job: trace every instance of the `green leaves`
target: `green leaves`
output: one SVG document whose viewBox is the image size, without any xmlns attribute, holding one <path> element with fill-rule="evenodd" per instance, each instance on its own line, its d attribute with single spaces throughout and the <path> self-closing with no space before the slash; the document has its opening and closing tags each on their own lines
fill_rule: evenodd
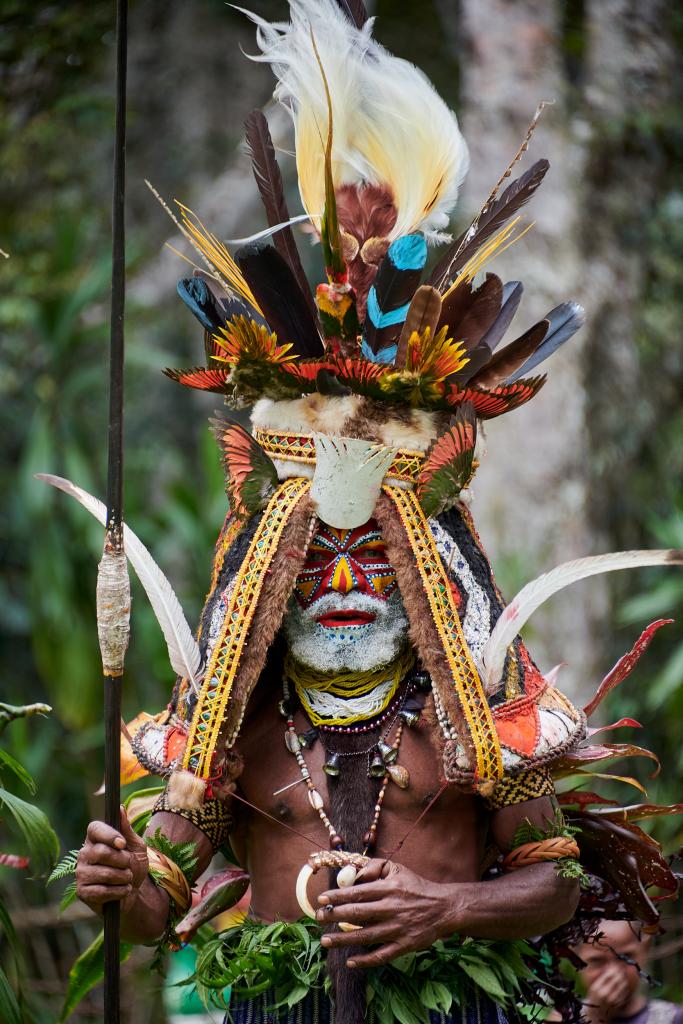
<svg viewBox="0 0 683 1024">
<path fill-rule="evenodd" d="M 429 1024 L 429 1011 L 448 1013 L 453 1004 L 466 1005 L 474 990 L 482 991 L 499 1004 L 506 1006 L 533 976 L 528 964 L 537 956 L 525 941 L 499 942 L 491 940 L 460 939 L 456 936 L 444 942 L 437 942 L 427 950 L 405 954 L 390 964 L 367 971 L 368 1010 L 375 1015 L 378 1024 Z M 321 928 L 309 921 L 266 925 L 248 920 L 241 926 L 230 929 L 206 943 L 199 953 L 195 973 L 185 984 L 195 984 L 205 1002 L 226 1007 L 225 990 L 230 985 L 233 999 L 240 1000 L 265 991 L 274 991 L 274 1007 L 295 1005 L 312 990 L 322 990 L 326 982 L 324 970 L 325 955 L 320 943 Z"/>
<path fill-rule="evenodd" d="M 70 971 L 66 996 L 59 1016 L 56 1024 L 63 1024 L 68 1018 L 87 993 L 101 981 L 104 975 L 104 933 L 100 932 L 96 938 L 74 963 Z M 123 963 L 130 954 L 133 948 L 131 944 L 121 943 L 120 950 L 120 959 Z"/>
<path fill-rule="evenodd" d="M 68 852 L 54 868 L 47 880 L 46 885 L 49 885 L 55 881 L 59 880 L 75 873 L 79 850 L 74 848 Z"/>
<path fill-rule="evenodd" d="M 0 1016 L 4 1024 L 22 1024 L 22 1015 L 17 998 L 9 983 L 4 971 L 0 968 Z"/>
<path fill-rule="evenodd" d="M 18 797 L 4 788 L 0 788 L 0 804 L 12 817 L 26 844 L 30 856 L 34 874 L 38 875 L 46 873 L 59 855 L 59 840 L 43 811 Z"/>
<path fill-rule="evenodd" d="M 185 875 L 190 879 L 197 864 L 196 845 L 193 841 L 178 843 L 172 843 L 162 832 L 158 827 L 153 836 L 145 839 L 148 846 L 163 854 L 175 863 Z"/>
</svg>

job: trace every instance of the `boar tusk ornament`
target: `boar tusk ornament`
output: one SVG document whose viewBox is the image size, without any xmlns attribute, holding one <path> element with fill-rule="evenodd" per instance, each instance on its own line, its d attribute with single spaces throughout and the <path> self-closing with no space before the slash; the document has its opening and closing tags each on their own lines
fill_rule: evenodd
<svg viewBox="0 0 683 1024">
<path fill-rule="evenodd" d="M 369 863 L 370 858 L 360 854 L 342 851 L 321 851 L 311 855 L 300 871 L 296 883 L 296 895 L 297 901 L 303 913 L 312 919 L 316 919 L 316 913 L 310 901 L 308 894 L 308 885 L 312 877 L 323 867 L 338 868 L 336 879 L 338 887 L 344 888 L 354 884 L 359 870 Z M 358 930 L 362 927 L 346 922 L 339 922 L 339 929 L 346 932 Z"/>
</svg>

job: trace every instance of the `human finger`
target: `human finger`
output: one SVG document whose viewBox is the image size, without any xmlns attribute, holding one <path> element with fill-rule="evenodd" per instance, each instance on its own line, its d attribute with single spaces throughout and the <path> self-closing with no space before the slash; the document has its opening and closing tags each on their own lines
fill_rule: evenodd
<svg viewBox="0 0 683 1024">
<path fill-rule="evenodd" d="M 325 948 L 338 948 L 357 945 L 372 945 L 389 939 L 396 938 L 396 926 L 385 922 L 374 926 L 366 927 L 350 932 L 336 932 L 328 933 L 322 936 L 321 943 Z"/>
<path fill-rule="evenodd" d="M 398 943 L 391 943 L 381 946 L 377 949 L 365 954 L 358 955 L 354 954 L 352 959 L 347 960 L 347 966 L 352 969 L 376 967 L 386 964 L 395 959 L 407 951 Z"/>
<path fill-rule="evenodd" d="M 121 901 L 125 900 L 132 892 L 132 886 L 128 885 L 117 886 L 111 885 L 92 884 L 92 885 L 77 886 L 77 892 L 80 899 L 84 902 L 90 905 L 100 905 L 108 902 Z"/>
<path fill-rule="evenodd" d="M 387 895 L 386 879 L 375 882 L 364 883 L 324 892 L 318 898 L 319 904 L 335 906 L 358 902 L 364 902 L 381 899 Z"/>
<path fill-rule="evenodd" d="M 94 865 L 99 864 L 117 868 L 126 868 L 130 866 L 130 855 L 128 851 L 109 846 L 102 843 L 89 844 L 82 849 L 82 857 L 78 858 L 85 863 Z"/>
<path fill-rule="evenodd" d="M 126 841 L 121 833 L 111 827 L 104 822 L 100 821 L 93 821 L 89 823 L 86 835 L 88 840 L 93 843 L 103 843 L 106 845 L 120 849 L 126 848 Z"/>
<path fill-rule="evenodd" d="M 386 900 L 381 900 L 364 903 L 352 903 L 340 908 L 329 909 L 325 907 L 317 911 L 316 918 L 320 923 L 333 923 L 344 921 L 360 924 L 377 920 L 384 920 L 395 915 L 397 909 Z"/>
<path fill-rule="evenodd" d="M 386 876 L 398 867 L 392 862 L 382 858 L 373 858 L 369 863 L 362 867 L 358 872 L 355 884 L 364 884 L 376 881 Z"/>
<path fill-rule="evenodd" d="M 98 864 L 78 866 L 76 874 L 77 883 L 82 884 L 101 884 L 124 885 L 132 884 L 133 880 L 133 871 L 128 867 L 124 869 L 104 866 Z"/>
<path fill-rule="evenodd" d="M 134 851 L 145 850 L 147 849 L 144 839 L 135 832 L 130 823 L 125 809 L 121 804 L 120 811 L 120 821 L 121 833 L 126 841 L 128 848 Z"/>
</svg>

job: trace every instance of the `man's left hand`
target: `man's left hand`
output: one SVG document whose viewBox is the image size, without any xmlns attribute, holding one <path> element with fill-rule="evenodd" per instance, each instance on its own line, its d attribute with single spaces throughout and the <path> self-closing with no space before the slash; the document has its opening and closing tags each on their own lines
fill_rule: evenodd
<svg viewBox="0 0 683 1024">
<path fill-rule="evenodd" d="M 322 907 L 315 916 L 320 924 L 347 922 L 361 927 L 350 932 L 334 932 L 323 936 L 322 943 L 324 947 L 367 946 L 376 945 L 380 947 L 365 955 L 355 956 L 347 962 L 349 967 L 366 968 L 385 964 L 404 954 L 427 948 L 436 940 L 449 936 L 455 931 L 453 886 L 431 882 L 405 867 L 390 861 L 374 859 L 360 871 L 354 886 L 326 891 L 317 900 Z"/>
</svg>

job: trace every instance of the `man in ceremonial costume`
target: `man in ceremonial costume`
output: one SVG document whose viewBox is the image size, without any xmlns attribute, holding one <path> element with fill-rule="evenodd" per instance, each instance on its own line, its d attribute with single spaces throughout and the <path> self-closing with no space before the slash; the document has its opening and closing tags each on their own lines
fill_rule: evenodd
<svg viewBox="0 0 683 1024">
<path fill-rule="evenodd" d="M 232 406 L 252 406 L 252 432 L 225 418 L 213 422 L 226 469 L 230 510 L 217 543 L 211 585 L 196 638 L 170 656 L 179 674 L 169 707 L 136 731 L 132 747 L 142 767 L 169 779 L 146 831 L 153 851 L 122 816 L 120 832 L 92 821 L 76 870 L 80 898 L 98 911 L 107 900 L 121 900 L 123 935 L 136 942 L 177 941 L 193 882 L 225 844 L 251 877 L 251 920 L 293 922 L 305 913 L 321 926 L 332 996 L 313 986 L 284 1017 L 346 1023 L 365 1019 L 371 971 L 452 937 L 513 941 L 558 929 L 578 906 L 577 843 L 557 815 L 551 767 L 572 757 L 585 734 L 584 717 L 538 669 L 516 634 L 540 599 L 504 606 L 466 504 L 474 469 L 478 421 L 508 412 L 532 398 L 546 379 L 529 373 L 581 326 L 581 308 L 566 302 L 506 346 L 496 350 L 520 302 L 522 286 L 488 273 L 480 285 L 474 277 L 496 250 L 512 241 L 509 221 L 532 196 L 549 166 L 542 159 L 505 188 L 499 181 L 467 233 L 453 243 L 443 233 L 467 167 L 467 150 L 453 115 L 418 69 L 381 49 L 360 3 L 291 0 L 291 22 L 271 26 L 254 15 L 260 51 L 278 76 L 277 97 L 293 115 L 301 201 L 321 244 L 327 280 L 311 294 L 301 268 L 267 124 L 258 110 L 247 121 L 247 136 L 273 237 L 238 250 L 235 258 L 184 208 L 182 229 L 210 266 L 177 288 L 204 328 L 208 366 L 167 373 L 180 383 L 224 394 Z M 451 1017 L 475 1021 L 501 1020 L 501 1009 L 474 980 Z M 232 1020 L 265 1020 L 275 995 L 266 991 L 231 1006 Z M 196 864 L 184 871 L 158 846 L 160 833 L 172 844 L 192 842 Z M 428 243 L 446 245 L 431 277 L 423 279 Z M 639 562 L 608 555 L 610 569 Z M 645 896 L 649 924 L 658 916 Z M 669 553 L 652 553 L 651 562 L 665 562 Z"/>
</svg>

